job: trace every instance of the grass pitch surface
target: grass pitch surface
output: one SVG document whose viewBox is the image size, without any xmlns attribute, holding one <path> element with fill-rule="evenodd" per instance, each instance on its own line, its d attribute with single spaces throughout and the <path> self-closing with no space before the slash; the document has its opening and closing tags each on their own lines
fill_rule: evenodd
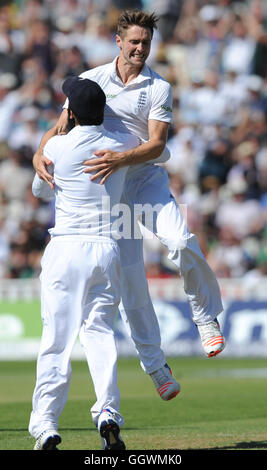
<svg viewBox="0 0 267 470">
<path fill-rule="evenodd" d="M 142 370 L 137 359 L 119 359 L 119 384 L 121 392 L 121 411 L 125 419 L 122 435 L 128 450 L 190 449 L 267 450 L 267 367 L 265 359 L 193 358 L 170 358 L 168 362 L 172 369 L 174 375 L 181 385 L 181 393 L 169 402 L 162 401 L 155 391 L 152 381 Z M 31 408 L 31 399 L 35 381 L 35 362 L 0 362 L 1 385 L 0 390 L 0 450 L 32 450 L 34 442 L 27 429 Z M 73 361 L 72 366 L 73 372 L 68 402 L 62 414 L 59 425 L 59 431 L 62 437 L 61 450 L 99 450 L 99 438 L 90 418 L 90 408 L 96 399 L 86 363 Z"/>
</svg>

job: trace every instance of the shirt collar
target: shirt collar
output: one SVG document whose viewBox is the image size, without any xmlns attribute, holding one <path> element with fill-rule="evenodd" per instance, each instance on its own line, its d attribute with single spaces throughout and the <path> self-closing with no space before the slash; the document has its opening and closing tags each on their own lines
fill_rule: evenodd
<svg viewBox="0 0 267 470">
<path fill-rule="evenodd" d="M 71 131 L 72 133 L 73 131 L 76 133 L 83 133 L 83 132 L 87 134 L 90 133 L 101 133 L 104 131 L 104 127 L 102 123 L 101 125 L 78 125 L 74 127 Z"/>
<path fill-rule="evenodd" d="M 136 78 L 135 78 L 127 85 L 125 86 L 129 86 L 136 83 L 140 83 L 147 80 L 151 80 L 151 75 L 149 67 L 145 64 L 144 65 L 141 71 Z M 111 70 L 110 77 L 115 81 L 123 85 L 121 80 L 120 79 L 117 74 L 117 61 L 119 56 L 118 56 L 112 61 L 111 66 Z"/>
</svg>

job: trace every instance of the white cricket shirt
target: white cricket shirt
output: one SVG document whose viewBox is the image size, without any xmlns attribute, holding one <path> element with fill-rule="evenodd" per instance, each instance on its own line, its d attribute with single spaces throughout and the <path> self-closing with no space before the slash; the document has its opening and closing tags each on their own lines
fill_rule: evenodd
<svg viewBox="0 0 267 470">
<path fill-rule="evenodd" d="M 104 127 L 111 132 L 118 131 L 124 133 L 130 133 L 140 138 L 144 141 L 149 141 L 148 126 L 148 120 L 156 120 L 170 123 L 172 120 L 172 90 L 170 84 L 157 73 L 145 64 L 139 75 L 125 86 L 117 74 L 116 65 L 118 56 L 111 63 L 99 66 L 82 73 L 80 77 L 89 79 L 98 83 L 105 93 L 107 101 L 104 114 Z M 131 166 L 137 169 L 149 163 L 160 163 L 166 161 L 169 157 L 169 153 L 163 155 L 146 163 Z M 66 100 L 64 107 L 68 107 L 68 100 Z"/>
<path fill-rule="evenodd" d="M 68 134 L 52 137 L 44 147 L 43 154 L 55 164 L 53 170 L 54 174 L 55 190 L 51 190 L 47 183 L 41 180 L 36 173 L 33 183 L 32 188 L 34 196 L 46 198 L 55 197 L 55 226 L 49 231 L 52 236 L 63 235 L 82 235 L 98 240 L 109 239 L 115 236 L 114 222 L 118 214 L 112 216 L 111 211 L 120 203 L 125 177 L 128 167 L 123 167 L 110 176 L 104 185 L 100 185 L 98 180 L 92 182 L 89 175 L 84 172 L 85 167 L 82 163 L 89 158 L 95 158 L 94 151 L 108 148 L 115 151 L 124 151 L 137 146 L 139 142 L 137 137 L 129 134 L 110 133 L 102 126 L 75 126 Z"/>
</svg>

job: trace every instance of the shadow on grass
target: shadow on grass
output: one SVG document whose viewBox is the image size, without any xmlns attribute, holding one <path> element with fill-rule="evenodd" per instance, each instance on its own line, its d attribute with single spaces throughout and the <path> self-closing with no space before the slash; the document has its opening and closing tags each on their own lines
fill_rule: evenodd
<svg viewBox="0 0 267 470">
<path fill-rule="evenodd" d="M 185 451 L 210 451 L 214 450 L 218 451 L 233 450 L 247 450 L 251 449 L 258 450 L 262 450 L 267 449 L 267 441 L 266 440 L 262 441 L 246 441 L 238 442 L 233 445 L 227 446 L 219 446 L 204 448 L 199 448 L 179 449 Z M 70 431 L 87 432 L 85 433 L 91 432 L 95 433 L 97 428 L 86 428 L 88 427 L 79 428 L 61 427 L 59 432 Z M 0 432 L 9 432 L 13 433 L 22 432 L 28 432 L 28 428 L 0 428 Z M 137 429 L 128 427 L 124 430 L 132 431 Z M 174 449 L 169 449 L 172 450 Z"/>
<path fill-rule="evenodd" d="M 81 428 L 72 428 L 74 427 L 69 428 L 63 427 L 59 427 L 59 431 L 74 431 L 95 432 L 96 430 L 96 428 L 85 427 Z M 0 433 L 3 432 L 28 432 L 28 429 L 26 428 L 0 428 Z M 124 430 L 129 431 L 135 431 L 139 429 L 140 428 L 125 427 Z"/>
<path fill-rule="evenodd" d="M 225 446 L 219 447 L 219 446 L 207 448 L 199 449 L 195 449 L 198 450 L 233 450 L 252 449 L 267 449 L 267 441 L 252 441 L 248 442 L 238 442 L 231 446 Z"/>
</svg>

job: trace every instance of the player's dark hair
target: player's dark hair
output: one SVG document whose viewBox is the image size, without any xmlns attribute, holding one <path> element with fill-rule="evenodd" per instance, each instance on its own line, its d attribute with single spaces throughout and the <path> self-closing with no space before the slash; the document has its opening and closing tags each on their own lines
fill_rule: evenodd
<svg viewBox="0 0 267 470">
<path fill-rule="evenodd" d="M 102 124 L 104 120 L 104 116 L 100 118 L 96 119 L 81 119 L 76 116 L 77 122 L 78 120 L 79 125 L 83 126 L 84 125 L 96 125 L 94 126 L 100 125 Z"/>
<path fill-rule="evenodd" d="M 82 126 L 85 125 L 100 125 L 103 123 L 104 119 L 104 115 L 100 117 L 92 119 L 93 118 L 82 119 L 80 118 L 72 111 L 76 118 L 78 123 Z M 75 126 L 74 119 L 71 119 L 70 116 L 70 112 L 71 108 L 68 108 L 68 130 L 70 130 Z"/>
<path fill-rule="evenodd" d="M 151 32 L 151 37 L 153 37 L 153 33 L 157 26 L 158 17 L 154 14 L 156 13 L 149 14 L 137 9 L 131 10 L 126 10 L 121 13 L 118 19 L 117 29 L 117 33 L 121 38 L 124 33 L 129 27 L 134 25 L 149 29 Z"/>
<path fill-rule="evenodd" d="M 70 110 L 71 112 L 70 108 L 67 109 L 68 115 L 68 121 L 67 128 L 68 132 L 74 128 L 75 126 L 75 122 L 74 118 L 71 118 L 70 115 Z"/>
</svg>

